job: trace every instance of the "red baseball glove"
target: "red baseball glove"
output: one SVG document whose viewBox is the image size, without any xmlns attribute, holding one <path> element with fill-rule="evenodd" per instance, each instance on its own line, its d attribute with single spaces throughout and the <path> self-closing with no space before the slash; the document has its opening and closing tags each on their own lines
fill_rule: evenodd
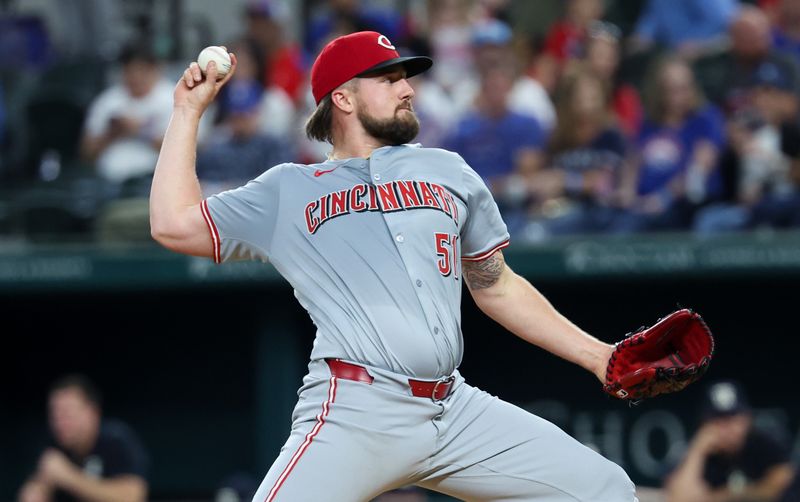
<svg viewBox="0 0 800 502">
<path fill-rule="evenodd" d="M 616 344 L 616 348 L 609 360 L 604 388 L 605 392 L 615 397 L 635 402 L 664 393 L 679 391 L 700 378 L 708 368 L 714 352 L 714 341 L 709 329 L 699 314 L 687 309 L 680 309 L 658 320 L 652 327 L 643 327 Z"/>
</svg>

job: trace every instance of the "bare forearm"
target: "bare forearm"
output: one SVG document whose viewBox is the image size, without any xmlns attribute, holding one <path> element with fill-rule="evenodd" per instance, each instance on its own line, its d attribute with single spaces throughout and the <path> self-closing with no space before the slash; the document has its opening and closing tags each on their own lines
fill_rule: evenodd
<svg viewBox="0 0 800 502">
<path fill-rule="evenodd" d="M 122 479 L 95 479 L 82 475 L 72 478 L 63 488 L 80 499 L 89 502 L 143 502 L 146 498 L 147 490 L 145 482 L 138 477 L 128 476 Z"/>
<path fill-rule="evenodd" d="M 742 502 L 773 501 L 778 499 L 792 480 L 794 475 L 792 467 L 788 465 L 779 465 L 771 469 L 761 480 L 747 484 L 740 491 L 735 491 L 725 488 L 712 492 L 710 499 L 711 502 Z"/>
<path fill-rule="evenodd" d="M 665 490 L 670 501 L 701 502 L 703 497 L 707 497 L 709 488 L 703 478 L 703 471 L 705 464 L 706 454 L 692 445 L 687 452 L 683 461 L 670 477 L 665 484 Z"/>
<path fill-rule="evenodd" d="M 161 222 L 167 223 L 175 216 L 202 201 L 202 194 L 195 170 L 195 165 L 197 142 L 197 133 L 200 116 L 195 112 L 177 107 L 173 112 L 171 120 L 164 138 L 154 175 L 150 199 L 151 224 L 155 230 Z"/>
<path fill-rule="evenodd" d="M 613 347 L 600 341 L 584 332 L 556 310 L 545 297 L 526 280 L 515 273 L 502 262 L 502 256 L 499 252 L 478 266 L 489 273 L 477 273 L 474 264 L 466 265 L 465 278 L 479 308 L 493 319 L 517 336 L 558 356 L 582 367 L 593 373 L 602 380 L 605 374 L 605 368 Z M 491 284 L 492 268 L 499 268 L 496 281 Z"/>
<path fill-rule="evenodd" d="M 200 114 L 177 106 L 173 112 L 172 117 L 163 141 L 152 184 L 150 200 L 150 213 L 151 233 L 154 239 L 169 249 L 182 253 L 199 256 L 212 256 L 212 244 L 201 215 L 202 192 L 195 170 L 197 135 Z"/>
<path fill-rule="evenodd" d="M 202 115 L 222 87 L 234 74 L 237 59 L 231 54 L 232 67 L 225 78 L 216 81 L 216 65 L 212 62 L 208 64 L 206 79 L 196 62 L 191 63 L 176 86 L 174 93 L 174 106 L 170 122 L 163 140 L 151 187 L 150 206 L 151 233 L 154 239 L 169 249 L 185 254 L 209 257 L 214 256 L 214 249 L 207 225 L 209 216 L 201 211 L 202 193 L 195 169 L 198 127 Z"/>
</svg>

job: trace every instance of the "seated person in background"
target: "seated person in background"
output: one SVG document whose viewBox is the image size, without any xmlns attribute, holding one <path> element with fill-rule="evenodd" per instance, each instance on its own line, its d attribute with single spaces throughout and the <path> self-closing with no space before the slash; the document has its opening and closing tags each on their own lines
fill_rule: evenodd
<svg viewBox="0 0 800 502">
<path fill-rule="evenodd" d="M 556 103 L 559 120 L 550 142 L 549 154 L 550 166 L 530 178 L 530 190 L 538 196 L 536 213 L 532 214 L 534 221 L 527 229 L 526 236 L 535 239 L 541 231 L 546 235 L 555 234 L 593 233 L 606 230 L 616 211 L 613 205 L 613 197 L 626 155 L 626 142 L 608 110 L 609 95 L 607 82 L 586 67 L 575 66 L 563 77 L 556 94 Z"/>
<path fill-rule="evenodd" d="M 513 32 L 508 24 L 492 19 L 488 19 L 480 22 L 474 26 L 471 40 L 471 44 L 474 61 L 477 72 L 480 76 L 494 66 L 506 64 L 514 67 L 519 65 L 519 61 L 515 59 L 513 43 Z M 555 125 L 556 117 L 554 106 L 547 92 L 540 82 L 528 75 L 515 73 L 512 87 L 507 98 L 507 106 L 510 111 L 535 118 L 544 131 L 549 133 Z M 468 85 L 472 84 L 468 93 L 470 103 L 474 102 L 476 96 L 479 92 L 479 84 L 468 79 Z"/>
<path fill-rule="evenodd" d="M 765 62 L 771 62 L 782 67 L 782 71 L 790 76 L 791 83 L 796 93 L 800 94 L 800 68 L 792 56 L 772 47 L 772 42 L 768 17 L 759 8 L 751 5 L 743 5 L 730 26 L 730 49 L 722 53 L 697 60 L 694 65 L 696 77 L 708 99 L 724 110 L 727 116 L 731 116 L 738 111 L 749 106 L 748 97 L 756 70 Z"/>
<path fill-rule="evenodd" d="M 538 122 L 534 118 L 511 112 L 507 106 L 507 99 L 513 85 L 515 73 L 514 68 L 506 64 L 500 64 L 486 69 L 481 76 L 481 91 L 476 99 L 474 109 L 463 118 L 444 142 L 445 148 L 460 154 L 484 180 L 492 191 L 512 233 L 525 223 L 528 202 L 531 195 L 527 187 L 529 181 L 542 167 L 545 136 Z"/>
<path fill-rule="evenodd" d="M 790 464 L 788 449 L 777 438 L 754 426 L 752 412 L 742 389 L 733 382 L 722 381 L 712 384 L 708 390 L 702 413 L 702 425 L 692 439 L 681 462 L 668 477 L 665 484 L 667 502 L 732 502 L 736 501 L 763 502 L 777 501 L 794 477 L 794 470 Z"/>
<path fill-rule="evenodd" d="M 791 82 L 780 66 L 765 61 L 756 73 L 751 92 L 751 107 L 736 114 L 729 122 L 728 129 L 729 145 L 722 154 L 721 163 L 723 186 L 728 187 L 728 200 L 713 204 L 699 211 L 694 222 L 695 230 L 702 234 L 745 229 L 756 225 L 791 226 L 800 221 L 800 198 L 798 194 L 798 185 L 792 181 L 791 175 L 798 164 L 797 160 L 800 147 L 800 132 L 796 119 L 800 103 L 791 86 Z"/>
<path fill-rule="evenodd" d="M 258 82 L 232 79 L 227 85 L 228 91 L 220 99 L 220 107 L 226 110 L 226 118 L 210 136 L 206 145 L 198 151 L 197 164 L 197 174 L 206 196 L 240 185 L 260 175 L 268 168 L 281 163 L 288 158 L 294 158 L 293 147 L 282 138 L 265 134 L 260 128 L 260 111 L 262 88 Z"/>
<path fill-rule="evenodd" d="M 681 57 L 690 59 L 720 50 L 726 40 L 726 31 L 732 19 L 736 14 L 740 4 L 737 0 L 648 0 L 636 24 L 630 43 L 630 50 L 635 51 L 649 50 L 655 46 L 678 52 Z"/>
<path fill-rule="evenodd" d="M 626 137 L 632 139 L 638 135 L 643 117 L 643 110 L 638 90 L 632 85 L 620 79 L 619 70 L 621 58 L 621 47 L 620 43 L 621 31 L 613 24 L 601 21 L 590 24 L 585 45 L 585 56 L 578 64 L 585 64 L 601 78 L 611 86 L 610 107 L 619 127 Z"/>
<path fill-rule="evenodd" d="M 258 112 L 259 128 L 262 133 L 273 136 L 289 136 L 295 123 L 295 109 L 293 101 L 283 89 L 264 80 L 264 62 L 262 52 L 256 41 L 252 39 L 244 38 L 233 43 L 227 48 L 237 56 L 237 68 L 232 80 L 232 85 L 223 87 L 220 93 L 220 105 L 217 109 L 217 121 L 224 121 L 228 112 L 225 105 L 231 101 L 226 98 L 230 92 L 239 92 L 255 83 L 261 86 L 257 114 Z"/>
<path fill-rule="evenodd" d="M 720 150 L 724 142 L 722 114 L 715 108 L 704 104 L 690 68 L 682 59 L 667 57 L 657 63 L 648 76 L 645 94 L 647 116 L 636 144 L 636 157 L 624 174 L 620 202 L 629 209 L 615 224 L 615 230 L 621 232 L 664 230 L 676 230 L 689 228 L 693 214 L 697 207 L 716 196 L 719 190 L 718 159 Z"/>
<path fill-rule="evenodd" d="M 133 44 L 125 47 L 119 56 L 122 67 L 122 81 L 108 88 L 95 98 L 88 111 L 82 143 L 82 154 L 85 159 L 96 164 L 99 174 L 109 181 L 120 183 L 136 178 L 152 174 L 163 137 L 169 122 L 172 103 L 173 85 L 162 77 L 160 65 L 153 51 L 146 46 Z"/>
<path fill-rule="evenodd" d="M 92 383 L 82 375 L 68 375 L 52 384 L 48 399 L 48 410 L 50 427 L 54 438 L 53 446 L 43 452 L 36 470 L 19 492 L 19 502 L 113 501 L 120 500 L 135 502 L 146 500 L 148 487 L 145 475 L 147 459 L 143 447 L 128 426 L 118 421 L 102 418 L 100 394 Z"/>
<path fill-rule="evenodd" d="M 533 74 L 550 93 L 554 93 L 564 67 L 569 61 L 583 57 L 585 53 L 585 47 L 589 26 L 601 19 L 605 11 L 605 2 L 601 0 L 569 0 L 562 3 L 564 11 L 561 18 L 552 23 L 544 39 L 544 45 L 542 53 L 534 63 Z"/>
<path fill-rule="evenodd" d="M 448 130 L 473 109 L 476 100 L 482 91 L 479 76 L 491 71 L 498 66 L 506 66 L 515 70 L 511 89 L 507 95 L 505 108 L 514 113 L 534 118 L 545 132 L 551 131 L 555 123 L 556 116 L 554 107 L 549 95 L 542 85 L 535 79 L 518 71 L 519 62 L 515 57 L 512 28 L 505 23 L 495 19 L 487 19 L 476 23 L 471 30 L 469 49 L 476 76 L 475 78 L 464 78 L 452 84 L 449 90 L 430 77 L 412 84 L 419 93 L 415 100 L 415 107 L 425 117 L 434 120 L 441 125 L 440 129 Z M 424 141 L 430 137 L 425 130 L 425 121 L 422 125 L 422 135 L 418 140 L 426 146 L 439 146 L 440 142 Z"/>
<path fill-rule="evenodd" d="M 793 56 L 796 63 L 800 64 L 800 1 L 796 0 L 777 0 L 772 8 L 775 14 L 771 17 L 772 31 L 772 46 L 777 49 Z"/>
<path fill-rule="evenodd" d="M 296 103 L 303 99 L 303 84 L 306 78 L 303 66 L 303 56 L 301 48 L 286 37 L 286 31 L 291 25 L 291 18 L 286 4 L 268 0 L 248 0 L 245 7 L 245 29 L 246 37 L 254 41 L 260 54 L 259 79 L 263 81 L 265 88 L 279 88 Z M 240 52 L 230 50 L 239 58 Z M 237 64 L 237 73 L 242 69 Z"/>
</svg>

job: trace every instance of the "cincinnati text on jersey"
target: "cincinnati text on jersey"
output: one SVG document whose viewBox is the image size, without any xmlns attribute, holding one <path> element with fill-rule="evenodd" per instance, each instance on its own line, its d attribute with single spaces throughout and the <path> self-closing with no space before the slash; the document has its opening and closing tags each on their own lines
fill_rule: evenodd
<svg viewBox="0 0 800 502">
<path fill-rule="evenodd" d="M 406 210 L 426 208 L 445 212 L 458 226 L 458 208 L 453 195 L 442 186 L 434 183 L 412 180 L 399 180 L 377 185 L 359 184 L 347 189 L 329 193 L 308 203 L 305 208 L 305 216 L 308 232 L 313 235 L 325 222 L 343 215 L 368 211 L 392 212 Z"/>
</svg>

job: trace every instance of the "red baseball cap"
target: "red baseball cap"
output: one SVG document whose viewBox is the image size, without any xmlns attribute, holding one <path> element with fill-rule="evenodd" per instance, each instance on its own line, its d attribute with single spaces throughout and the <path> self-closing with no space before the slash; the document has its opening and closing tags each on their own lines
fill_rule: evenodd
<svg viewBox="0 0 800 502">
<path fill-rule="evenodd" d="M 434 64 L 430 58 L 421 56 L 400 57 L 396 49 L 385 35 L 372 31 L 362 31 L 338 37 L 330 42 L 324 47 L 312 66 L 311 73 L 312 92 L 317 104 L 328 94 L 341 85 L 355 77 L 393 65 L 403 64 L 408 78 L 428 70 Z"/>
</svg>

